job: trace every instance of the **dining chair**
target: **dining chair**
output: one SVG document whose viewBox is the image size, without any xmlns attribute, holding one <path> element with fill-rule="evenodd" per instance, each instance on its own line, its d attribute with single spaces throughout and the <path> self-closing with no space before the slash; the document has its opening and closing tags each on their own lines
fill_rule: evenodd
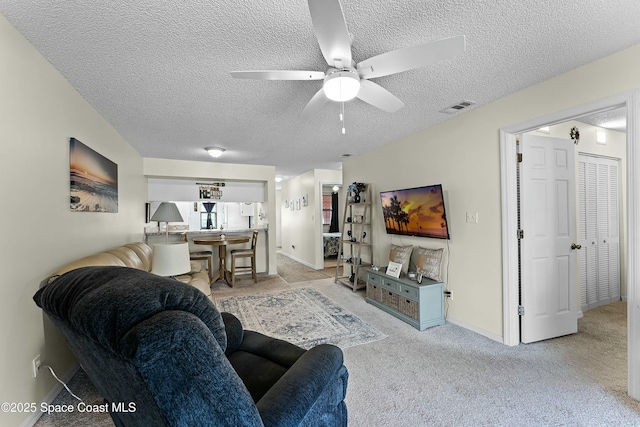
<svg viewBox="0 0 640 427">
<path fill-rule="evenodd" d="M 212 279 L 212 267 L 213 251 L 202 250 L 204 251 L 196 251 L 190 252 L 190 260 L 194 260 L 198 261 L 205 260 L 207 261 L 207 266 L 209 279 L 210 283 Z M 181 233 L 182 238 L 184 242 L 188 242 L 188 239 L 186 233 Z"/>
<path fill-rule="evenodd" d="M 254 230 L 253 233 L 251 243 L 251 248 L 247 249 L 235 249 L 231 250 L 231 287 L 235 286 L 236 272 L 243 271 L 251 271 L 254 282 L 257 283 L 256 262 L 256 246 L 258 235 L 258 230 Z M 242 266 L 236 266 L 236 258 L 250 258 L 250 265 Z"/>
</svg>

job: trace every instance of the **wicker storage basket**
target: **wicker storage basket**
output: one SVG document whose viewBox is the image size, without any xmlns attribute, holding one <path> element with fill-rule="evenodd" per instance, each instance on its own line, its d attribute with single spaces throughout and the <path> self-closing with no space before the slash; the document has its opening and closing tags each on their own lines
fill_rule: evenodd
<svg viewBox="0 0 640 427">
<path fill-rule="evenodd" d="M 398 302 L 399 298 L 398 294 L 385 290 L 382 293 L 382 303 L 387 306 L 395 310 L 398 310 Z"/>
<path fill-rule="evenodd" d="M 418 317 L 418 303 L 415 301 L 409 300 L 405 298 L 400 298 L 398 302 L 398 311 L 407 316 L 415 320 L 419 320 Z"/>
<path fill-rule="evenodd" d="M 367 297 L 376 301 L 381 302 L 382 302 L 382 289 L 380 286 L 371 284 L 369 283 L 367 287 Z"/>
</svg>

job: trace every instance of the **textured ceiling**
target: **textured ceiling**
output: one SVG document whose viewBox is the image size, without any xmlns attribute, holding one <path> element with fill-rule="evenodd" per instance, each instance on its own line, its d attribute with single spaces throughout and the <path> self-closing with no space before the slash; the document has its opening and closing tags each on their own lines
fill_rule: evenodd
<svg viewBox="0 0 640 427">
<path fill-rule="evenodd" d="M 619 108 L 586 116 L 577 119 L 578 121 L 596 126 L 621 132 L 626 132 L 626 108 Z"/>
<path fill-rule="evenodd" d="M 346 135 L 341 134 L 338 120 L 339 104 L 329 103 L 310 120 L 297 117 L 321 85 L 322 81 L 260 81 L 231 79 L 230 71 L 260 69 L 296 69 L 325 71 L 327 66 L 317 44 L 306 0 L 276 0 L 219 2 L 205 1 L 112 0 L 104 3 L 91 0 L 0 0 L 0 11 L 143 156 L 188 160 L 211 161 L 203 147 L 218 145 L 227 149 L 218 162 L 275 165 L 277 174 L 292 178 L 313 168 L 339 169 L 341 153 L 361 154 L 453 117 L 438 111 L 465 99 L 482 105 L 595 60 L 639 43 L 640 5 L 639 0 L 460 0 L 440 1 L 418 0 L 345 0 L 341 2 L 349 30 L 354 36 L 352 51 L 356 62 L 387 51 L 461 34 L 466 36 L 467 52 L 429 67 L 373 80 L 400 98 L 406 106 L 391 115 L 356 99 L 345 104 Z"/>
</svg>

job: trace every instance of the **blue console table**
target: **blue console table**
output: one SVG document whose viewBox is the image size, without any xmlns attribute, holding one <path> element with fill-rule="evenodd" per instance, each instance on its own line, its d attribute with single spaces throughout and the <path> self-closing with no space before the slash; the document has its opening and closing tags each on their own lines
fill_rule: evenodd
<svg viewBox="0 0 640 427">
<path fill-rule="evenodd" d="M 366 301 L 422 331 L 431 327 L 445 324 L 444 313 L 444 283 L 424 278 L 420 284 L 405 277 L 395 278 L 386 274 L 384 270 L 378 270 L 366 269 Z"/>
</svg>

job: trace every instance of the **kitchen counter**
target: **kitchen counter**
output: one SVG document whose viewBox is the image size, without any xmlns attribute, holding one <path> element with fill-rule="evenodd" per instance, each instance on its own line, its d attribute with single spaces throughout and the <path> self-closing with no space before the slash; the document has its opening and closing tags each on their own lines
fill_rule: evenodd
<svg viewBox="0 0 640 427">
<path fill-rule="evenodd" d="M 268 229 L 262 225 L 261 227 L 241 229 L 205 229 L 199 230 L 177 229 L 172 229 L 170 226 L 169 232 L 169 236 L 179 236 L 183 233 L 186 233 L 188 237 L 193 236 L 215 236 L 223 234 L 246 233 L 251 233 L 255 229 L 265 233 Z M 157 227 L 147 227 L 144 234 L 146 240 L 148 236 L 166 236 L 166 231 L 158 231 Z"/>
</svg>

